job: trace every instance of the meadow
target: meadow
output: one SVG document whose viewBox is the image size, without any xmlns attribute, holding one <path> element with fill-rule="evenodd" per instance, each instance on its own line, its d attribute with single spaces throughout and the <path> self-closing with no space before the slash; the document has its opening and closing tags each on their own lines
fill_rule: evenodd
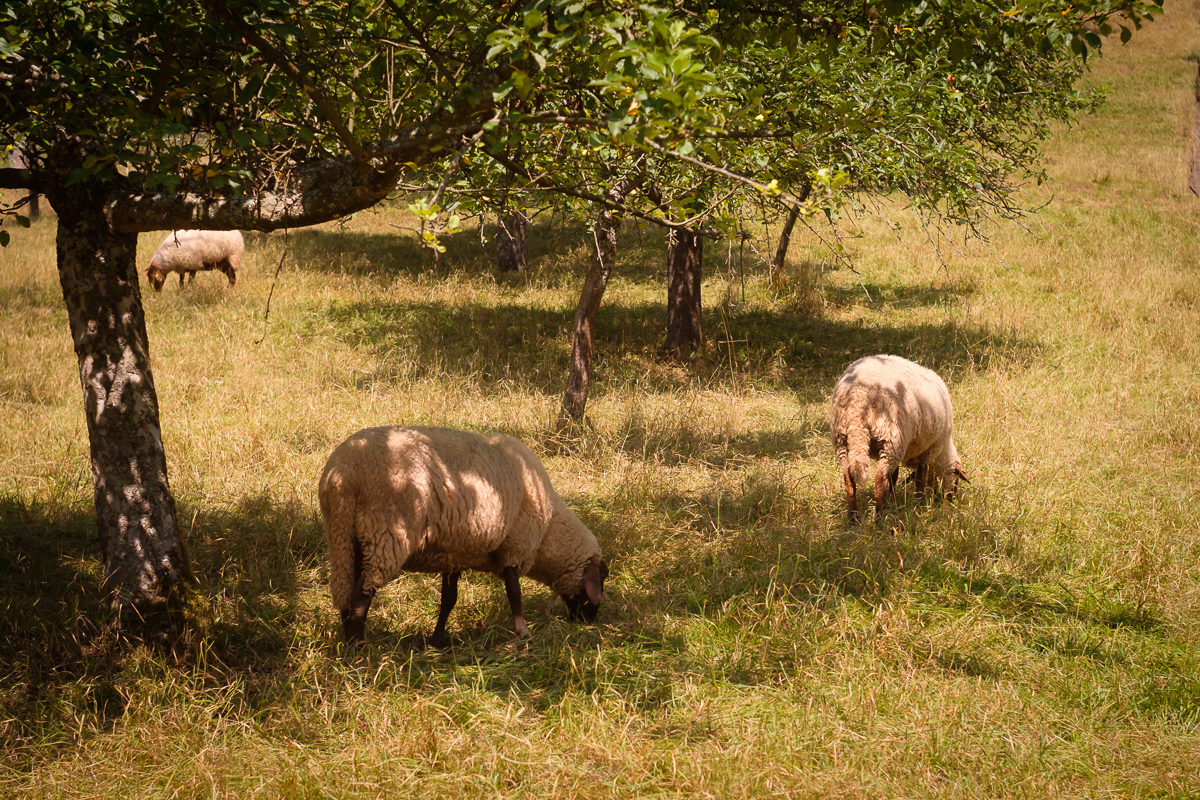
<svg viewBox="0 0 1200 800">
<path fill-rule="evenodd" d="M 497 275 L 486 225 L 449 238 L 440 257 L 418 247 L 401 201 L 307 230 L 247 235 L 247 263 L 234 290 L 215 272 L 144 298 L 172 487 L 204 603 L 204 628 L 180 658 L 118 643 L 103 610 L 81 392 L 56 273 L 53 216 L 38 219 L 0 252 L 0 796 L 37 798 L 710 797 L 1155 798 L 1200 796 L 1200 260 L 1199 201 L 1188 191 L 1200 7 L 1189 0 L 1121 46 L 1110 43 L 1087 81 L 1109 87 L 1108 103 L 1047 143 L 1048 183 L 1023 190 L 1030 217 L 988 226 L 986 243 L 924 228 L 899 200 L 843 224 L 850 263 L 834 259 L 815 234 L 799 236 L 782 282 L 770 286 L 761 257 L 772 252 L 774 226 L 741 247 L 709 244 L 704 270 L 706 348 L 688 360 L 663 359 L 665 247 L 662 232 L 627 221 L 598 323 L 596 373 L 585 432 L 570 438 L 553 426 L 567 375 L 570 325 L 588 251 L 580 222 L 548 213 L 533 220 L 527 273 Z M 573 625 L 550 590 L 524 583 L 530 641 L 514 640 L 500 580 L 467 575 L 444 652 L 424 645 L 437 613 L 437 578 L 404 574 L 376 597 L 362 649 L 340 651 L 316 501 L 316 480 L 331 448 L 361 426 L 410 423 L 502 431 L 523 439 L 542 457 L 561 494 L 598 536 L 612 569 L 598 625 Z M 939 371 L 955 399 L 957 444 L 972 481 L 953 502 L 921 504 L 906 489 L 885 525 L 848 526 L 828 432 L 828 399 L 839 373 L 857 356 L 897 352 Z M 139 237 L 143 266 L 163 234 Z"/>
</svg>

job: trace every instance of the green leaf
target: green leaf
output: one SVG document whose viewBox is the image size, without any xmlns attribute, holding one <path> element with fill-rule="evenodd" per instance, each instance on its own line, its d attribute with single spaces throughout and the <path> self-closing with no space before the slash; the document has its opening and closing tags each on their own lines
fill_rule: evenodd
<svg viewBox="0 0 1200 800">
<path fill-rule="evenodd" d="M 508 42 L 499 42 L 490 47 L 485 56 L 485 62 L 492 62 L 495 56 L 501 53 L 510 51 L 512 48 Z"/>
</svg>

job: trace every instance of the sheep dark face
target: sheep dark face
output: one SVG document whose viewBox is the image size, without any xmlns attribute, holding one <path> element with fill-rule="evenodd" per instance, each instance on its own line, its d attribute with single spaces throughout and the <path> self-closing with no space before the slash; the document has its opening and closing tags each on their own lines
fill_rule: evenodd
<svg viewBox="0 0 1200 800">
<path fill-rule="evenodd" d="M 594 558 L 588 561 L 583 571 L 583 584 L 579 593 L 572 596 L 562 595 L 568 609 L 568 618 L 574 621 L 583 621 L 589 623 L 594 623 L 597 617 L 602 596 L 603 584 L 609 572 L 607 565 L 602 559 Z"/>
<path fill-rule="evenodd" d="M 941 477 L 941 485 L 942 495 L 947 498 L 953 498 L 957 491 L 960 480 L 965 482 L 970 483 L 970 479 L 965 471 L 961 462 L 956 460 L 953 465 L 949 467 Z"/>
<path fill-rule="evenodd" d="M 153 265 L 147 268 L 147 277 L 153 288 L 156 292 L 161 290 L 164 284 L 166 276 L 164 271 Z"/>
</svg>

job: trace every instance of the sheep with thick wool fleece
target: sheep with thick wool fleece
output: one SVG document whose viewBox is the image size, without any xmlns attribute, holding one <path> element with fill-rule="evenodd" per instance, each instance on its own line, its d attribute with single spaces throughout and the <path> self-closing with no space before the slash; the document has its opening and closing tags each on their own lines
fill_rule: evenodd
<svg viewBox="0 0 1200 800">
<path fill-rule="evenodd" d="M 836 456 L 842 473 L 849 515 L 852 521 L 858 520 L 857 488 L 868 479 L 871 457 L 879 458 L 874 481 L 874 497 L 877 516 L 882 515 L 888 495 L 894 490 L 901 463 L 912 469 L 918 495 L 922 497 L 930 484 L 941 486 L 947 495 L 955 490 L 959 479 L 968 480 L 952 438 L 953 410 L 947 386 L 936 373 L 902 357 L 891 355 L 874 355 L 857 360 L 847 368 L 835 386 L 831 410 L 831 433 Z"/>
<path fill-rule="evenodd" d="M 225 274 L 231 287 L 236 284 L 236 271 L 242 267 L 245 249 L 243 237 L 239 231 L 195 230 L 176 230 L 167 235 L 152 257 L 146 275 L 155 291 L 160 291 L 169 273 L 178 273 L 181 288 L 186 274 L 190 281 L 198 271 L 217 269 Z"/>
<path fill-rule="evenodd" d="M 375 592 L 403 570 L 442 574 L 442 590 L 438 621 L 431 641 L 439 646 L 446 642 L 446 620 L 457 599 L 457 581 L 462 570 L 490 572 L 503 576 L 517 635 L 529 635 L 521 609 L 519 576 L 526 575 L 552 588 L 565 599 L 571 617 L 595 621 L 607 571 L 596 537 L 561 500 L 538 458 L 523 444 L 508 436 L 434 427 L 369 427 L 348 437 L 329 456 L 319 483 L 319 501 L 330 558 L 330 590 L 334 606 L 341 614 L 345 639 L 352 642 L 363 638 L 366 616 Z"/>
</svg>

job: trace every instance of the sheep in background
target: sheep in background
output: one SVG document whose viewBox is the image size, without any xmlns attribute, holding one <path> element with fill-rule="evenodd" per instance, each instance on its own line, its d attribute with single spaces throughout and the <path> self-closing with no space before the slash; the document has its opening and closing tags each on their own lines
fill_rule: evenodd
<svg viewBox="0 0 1200 800">
<path fill-rule="evenodd" d="M 565 599 L 571 619 L 595 620 L 608 570 L 595 537 L 558 496 L 538 458 L 518 440 L 499 434 L 485 435 L 438 427 L 376 427 L 358 431 L 338 446 L 329 457 L 319 483 L 319 502 L 330 553 L 330 588 L 334 606 L 341 612 L 344 636 L 350 642 L 363 639 L 365 619 L 375 592 L 403 570 L 442 574 L 440 612 L 431 642 L 440 647 L 447 642 L 446 621 L 457 599 L 457 582 L 463 569 L 491 572 L 503 577 L 517 635 L 529 636 L 521 606 L 519 576 L 526 575 L 552 588 Z"/>
<path fill-rule="evenodd" d="M 875 355 L 857 360 L 848 367 L 834 387 L 831 412 L 831 432 L 835 451 L 843 476 L 849 514 L 852 522 L 858 522 L 857 488 L 867 480 L 871 458 L 879 459 L 874 481 L 874 496 L 877 516 L 882 516 L 887 496 L 894 491 L 900 464 L 912 468 L 918 496 L 923 497 L 930 483 L 942 487 L 947 495 L 954 491 L 960 478 L 969 482 L 952 440 L 953 414 L 950 396 L 942 379 L 932 371 L 899 356 Z"/>
<path fill-rule="evenodd" d="M 242 267 L 245 249 L 242 234 L 238 231 L 188 230 L 176 230 L 167 235 L 154 254 L 145 274 L 156 292 L 161 290 L 168 273 L 178 273 L 181 288 L 186 274 L 190 281 L 196 272 L 215 269 L 225 273 L 232 288 L 236 282 L 236 271 Z"/>
</svg>

